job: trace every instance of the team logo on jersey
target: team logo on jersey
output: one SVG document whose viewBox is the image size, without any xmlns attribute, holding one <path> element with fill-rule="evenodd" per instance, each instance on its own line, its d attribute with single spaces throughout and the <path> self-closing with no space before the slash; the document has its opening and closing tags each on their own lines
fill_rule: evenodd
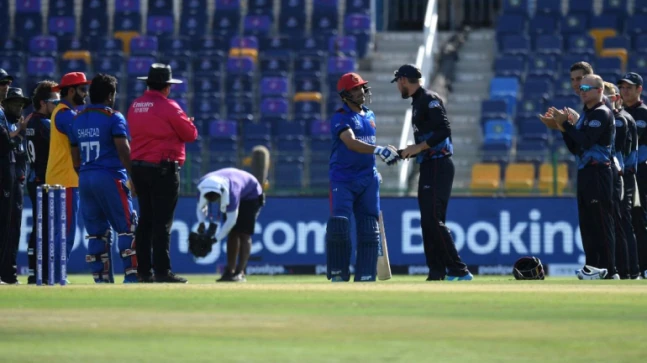
<svg viewBox="0 0 647 363">
<path fill-rule="evenodd" d="M 596 128 L 601 126 L 601 122 L 598 120 L 593 120 L 589 122 L 588 121 L 588 126 L 590 127 L 594 127 Z"/>
<path fill-rule="evenodd" d="M 375 130 L 376 126 L 374 119 L 371 118 L 370 120 L 370 124 Z"/>
<path fill-rule="evenodd" d="M 643 120 L 640 120 L 636 121 L 636 126 L 640 128 L 644 128 L 647 127 L 647 122 Z"/>
<path fill-rule="evenodd" d="M 623 124 L 622 120 L 618 119 L 616 119 L 615 122 L 615 126 L 618 127 L 622 127 L 623 125 Z"/>
<path fill-rule="evenodd" d="M 428 106 L 431 110 L 431 108 L 435 108 L 440 106 L 440 104 L 438 100 L 432 100 L 429 104 Z"/>
<path fill-rule="evenodd" d="M 361 129 L 361 124 L 359 120 L 357 119 L 354 120 L 355 124 L 355 129 L 357 130 Z"/>
</svg>

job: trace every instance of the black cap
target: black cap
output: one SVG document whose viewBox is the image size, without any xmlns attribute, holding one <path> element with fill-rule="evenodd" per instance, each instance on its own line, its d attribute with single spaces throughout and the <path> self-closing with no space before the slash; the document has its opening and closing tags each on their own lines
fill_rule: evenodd
<svg viewBox="0 0 647 363">
<path fill-rule="evenodd" d="M 10 87 L 7 92 L 7 96 L 6 97 L 2 102 L 3 104 L 10 100 L 17 99 L 22 100 L 24 104 L 23 108 L 27 106 L 31 103 L 31 99 L 23 95 L 23 92 L 21 88 L 11 87 Z"/>
<path fill-rule="evenodd" d="M 149 69 L 148 77 L 137 77 L 138 80 L 143 80 L 152 83 L 180 84 L 183 83 L 182 81 L 177 79 L 173 79 L 172 76 L 171 66 L 169 65 L 158 63 L 153 63 Z"/>
<path fill-rule="evenodd" d="M 627 83 L 634 85 L 641 86 L 643 85 L 643 81 L 642 77 L 638 74 L 634 72 L 630 72 L 626 74 L 617 82 L 619 84 L 624 82 Z"/>
<path fill-rule="evenodd" d="M 8 74 L 4 69 L 0 68 L 0 81 L 12 81 L 14 80 L 13 77 Z"/>
<path fill-rule="evenodd" d="M 402 65 L 399 69 L 394 72 L 394 76 L 395 78 L 390 82 L 392 83 L 396 82 L 399 78 L 403 77 L 408 78 L 412 78 L 419 79 L 423 77 L 419 68 L 412 64 L 404 64 L 406 65 Z"/>
</svg>

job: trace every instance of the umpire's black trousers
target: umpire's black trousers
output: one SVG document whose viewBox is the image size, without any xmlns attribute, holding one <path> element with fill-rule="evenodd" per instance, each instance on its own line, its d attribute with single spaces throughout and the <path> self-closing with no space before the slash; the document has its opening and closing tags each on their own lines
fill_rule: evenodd
<svg viewBox="0 0 647 363">
<path fill-rule="evenodd" d="M 12 246 L 15 239 L 11 237 L 14 231 L 12 223 L 16 179 L 15 168 L 15 163 L 7 163 L 6 159 L 2 159 L 0 166 L 0 260 L 0 280 L 7 283 L 11 283 L 15 282 L 15 258 L 17 246 Z"/>
<path fill-rule="evenodd" d="M 634 233 L 634 225 L 632 216 L 632 212 L 634 208 L 634 203 L 636 183 L 635 173 L 627 171 L 622 176 L 624 183 L 624 197 L 622 201 L 620 212 L 622 217 L 623 227 L 627 243 L 628 264 L 628 268 L 631 278 L 637 277 L 640 273 L 638 260 L 637 243 L 637 234 Z M 642 226 L 642 220 L 638 222 Z"/>
<path fill-rule="evenodd" d="M 450 156 L 425 161 L 420 164 L 420 173 L 418 189 L 418 200 L 421 216 L 421 225 L 424 249 L 429 272 L 429 280 L 444 279 L 447 273 L 451 276 L 464 276 L 469 272 L 466 265 L 462 261 L 456 249 L 449 230 L 445 225 L 446 213 L 454 179 L 454 165 Z"/>
<path fill-rule="evenodd" d="M 596 165 L 598 166 L 586 166 L 578 171 L 577 190 L 579 222 L 583 246 L 586 257 L 586 264 L 594 267 L 607 269 L 609 278 L 617 273 L 615 265 L 615 229 L 613 215 L 613 172 L 610 166 Z"/>
<path fill-rule="evenodd" d="M 132 170 L 132 177 L 139 205 L 139 217 L 135 241 L 138 264 L 138 275 L 142 278 L 150 277 L 153 268 L 156 276 L 167 276 L 171 271 L 170 254 L 170 234 L 179 194 L 179 169 L 175 163 L 156 164 L 133 161 Z"/>
<path fill-rule="evenodd" d="M 642 274 L 644 275 L 647 268 L 647 162 L 638 163 L 637 179 L 639 200 L 640 200 L 641 208 L 636 208 L 633 215 L 634 221 L 634 227 L 636 230 L 637 248 L 638 252 L 639 267 Z M 642 224 L 642 226 L 636 226 L 637 222 Z"/>
<path fill-rule="evenodd" d="M 615 257 L 616 268 L 621 278 L 624 279 L 629 278 L 629 273 L 628 240 L 625 232 L 623 219 L 624 215 L 622 212 L 624 192 L 623 181 L 622 176 L 620 176 L 615 167 L 612 167 L 613 187 L 613 200 L 612 198 L 613 207 L 612 214 L 614 222 L 614 229 L 616 246 Z"/>
</svg>

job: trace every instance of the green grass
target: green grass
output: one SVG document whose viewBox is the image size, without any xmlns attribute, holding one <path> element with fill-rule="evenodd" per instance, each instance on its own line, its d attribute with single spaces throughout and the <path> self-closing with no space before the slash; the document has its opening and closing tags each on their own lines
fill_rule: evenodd
<svg viewBox="0 0 647 363">
<path fill-rule="evenodd" d="M 647 359 L 647 281 L 579 281 L 572 279 L 550 279 L 545 281 L 520 282 L 505 278 L 478 278 L 471 282 L 423 282 L 423 277 L 395 276 L 393 280 L 371 284 L 331 284 L 322 277 L 249 277 L 247 284 L 215 284 L 212 276 L 189 276 L 189 285 L 127 285 L 99 286 L 87 284 L 88 276 L 73 276 L 71 285 L 64 287 L 0 286 L 0 362 L 13 362 L 346 362 L 635 362 Z"/>
</svg>

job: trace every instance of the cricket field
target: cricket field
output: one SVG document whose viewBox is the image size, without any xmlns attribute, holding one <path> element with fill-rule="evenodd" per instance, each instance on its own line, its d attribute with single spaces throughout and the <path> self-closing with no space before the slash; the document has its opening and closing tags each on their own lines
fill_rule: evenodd
<svg viewBox="0 0 647 363">
<path fill-rule="evenodd" d="M 321 276 L 249 276 L 246 284 L 215 284 L 213 275 L 186 275 L 190 282 L 185 285 L 155 284 L 93 285 L 89 276 L 72 276 L 69 286 L 20 286 L 0 286 L 0 362 L 11 362 L 331 362 L 638 362 L 647 360 L 647 281 L 579 281 L 574 278 L 549 278 L 544 281 L 515 281 L 510 277 L 477 277 L 471 282 L 424 282 L 424 276 L 394 276 L 390 281 L 371 283 L 331 283 Z"/>
</svg>

